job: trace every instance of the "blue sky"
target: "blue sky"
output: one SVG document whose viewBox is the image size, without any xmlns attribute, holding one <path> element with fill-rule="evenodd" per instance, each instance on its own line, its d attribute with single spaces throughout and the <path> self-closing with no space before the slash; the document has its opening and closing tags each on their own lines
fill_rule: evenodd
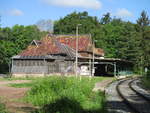
<svg viewBox="0 0 150 113">
<path fill-rule="evenodd" d="M 122 19 L 127 21 L 128 20 L 134 22 L 138 19 L 142 10 L 145 10 L 149 16 L 150 18 L 150 0 L 0 0 L 0 8 L 1 22 L 1 26 L 4 27 L 8 26 L 11 27 L 16 24 L 23 25 L 29 25 L 34 24 L 38 21 L 42 19 L 46 19 L 45 20 L 49 19 L 53 20 L 57 20 L 61 17 L 63 17 L 72 12 L 75 11 L 79 12 L 86 11 L 92 16 L 96 16 L 100 19 L 104 13 L 110 12 L 112 17 L 114 16 L 122 18 Z"/>
</svg>

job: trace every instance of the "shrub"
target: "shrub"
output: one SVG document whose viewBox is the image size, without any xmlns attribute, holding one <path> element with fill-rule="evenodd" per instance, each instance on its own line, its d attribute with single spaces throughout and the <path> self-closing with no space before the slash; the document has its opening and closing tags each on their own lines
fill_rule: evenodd
<svg viewBox="0 0 150 113">
<path fill-rule="evenodd" d="M 96 92 L 92 92 L 92 90 L 96 81 L 100 80 L 102 79 L 91 79 L 91 81 L 89 81 L 89 78 L 84 78 L 80 81 L 79 79 L 72 77 L 46 77 L 48 78 L 43 78 L 35 82 L 33 86 L 25 98 L 26 101 L 38 106 L 40 106 L 42 107 L 40 111 L 46 113 L 70 113 L 76 113 L 89 112 L 95 110 L 95 112 L 93 113 L 99 112 L 103 109 L 105 101 L 104 100 L 104 94 L 102 93 Z"/>
</svg>

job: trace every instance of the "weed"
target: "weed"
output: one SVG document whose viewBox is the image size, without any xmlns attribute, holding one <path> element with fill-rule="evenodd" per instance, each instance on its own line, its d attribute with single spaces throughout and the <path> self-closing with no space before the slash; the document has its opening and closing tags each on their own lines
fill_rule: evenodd
<svg viewBox="0 0 150 113">
<path fill-rule="evenodd" d="M 104 104 L 105 106 L 105 97 L 103 93 L 101 92 L 92 92 L 95 82 L 103 80 L 103 78 L 92 78 L 90 81 L 89 78 L 83 77 L 81 81 L 80 80 L 80 79 L 73 77 L 45 77 L 47 78 L 43 78 L 36 80 L 36 81 L 31 89 L 27 94 L 26 98 L 25 96 L 25 101 L 26 101 L 42 108 L 41 109 L 35 112 L 46 113 L 102 113 L 100 112 L 104 113 L 105 111 Z"/>
<path fill-rule="evenodd" d="M 4 104 L 0 103 L 0 113 L 8 113 L 6 109 Z"/>
<path fill-rule="evenodd" d="M 147 77 L 148 76 L 142 78 L 142 83 L 146 88 L 150 89 L 150 77 L 149 76 Z"/>
<path fill-rule="evenodd" d="M 33 86 L 33 82 L 29 83 L 12 83 L 7 86 L 9 86 L 17 88 L 29 87 Z"/>
</svg>

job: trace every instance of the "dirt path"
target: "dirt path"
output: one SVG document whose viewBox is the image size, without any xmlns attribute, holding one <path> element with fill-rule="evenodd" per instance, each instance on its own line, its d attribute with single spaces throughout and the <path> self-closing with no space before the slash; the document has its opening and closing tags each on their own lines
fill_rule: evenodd
<svg viewBox="0 0 150 113">
<path fill-rule="evenodd" d="M 36 109 L 31 105 L 26 103 L 15 101 L 18 100 L 24 96 L 25 94 L 29 89 L 30 88 L 16 88 L 7 86 L 8 84 L 13 83 L 20 83 L 31 82 L 28 80 L 15 80 L 11 81 L 0 81 L 0 96 L 2 100 L 2 101 L 6 106 L 7 110 L 11 113 L 28 113 Z"/>
<path fill-rule="evenodd" d="M 31 88 L 17 88 L 8 86 L 8 84 L 15 83 L 21 83 L 32 82 L 29 80 L 15 80 L 11 81 L 0 81 L 0 96 L 2 100 L 2 101 L 6 106 L 7 110 L 11 113 L 29 113 L 35 110 L 37 108 L 29 104 L 17 101 L 18 100 L 26 95 L 24 94 Z M 105 87 L 111 82 L 112 82 L 112 79 L 108 79 L 110 80 L 104 80 L 100 82 L 96 83 L 94 88 L 93 91 L 95 91 L 99 90 L 104 91 Z"/>
<path fill-rule="evenodd" d="M 93 90 L 94 91 L 99 91 L 97 90 L 104 91 L 105 91 L 105 88 L 114 80 L 112 79 L 107 79 L 109 80 L 104 80 L 100 82 L 97 82 L 94 87 Z"/>
</svg>

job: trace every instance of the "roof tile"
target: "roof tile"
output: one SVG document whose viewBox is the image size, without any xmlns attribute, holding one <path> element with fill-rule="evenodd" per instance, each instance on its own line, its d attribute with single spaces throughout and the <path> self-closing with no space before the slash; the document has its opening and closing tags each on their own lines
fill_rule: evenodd
<svg viewBox="0 0 150 113">
<path fill-rule="evenodd" d="M 19 55 L 24 56 L 41 56 L 51 54 L 59 54 L 64 52 L 60 49 L 56 43 L 57 42 L 58 42 L 62 43 L 66 45 L 74 50 L 76 49 L 76 36 L 74 35 L 75 36 L 67 35 L 47 35 L 46 37 L 42 38 L 42 39 L 38 45 L 30 45 L 26 48 L 28 49 L 23 50 Z M 92 45 L 93 47 L 91 39 L 89 35 L 80 35 L 78 41 L 78 51 L 82 51 L 86 52 L 84 51 L 92 52 Z M 104 55 L 104 51 L 103 50 L 99 48 L 95 48 L 94 51 L 94 53 L 98 54 L 102 56 Z M 82 55 L 84 55 L 83 53 Z"/>
</svg>

